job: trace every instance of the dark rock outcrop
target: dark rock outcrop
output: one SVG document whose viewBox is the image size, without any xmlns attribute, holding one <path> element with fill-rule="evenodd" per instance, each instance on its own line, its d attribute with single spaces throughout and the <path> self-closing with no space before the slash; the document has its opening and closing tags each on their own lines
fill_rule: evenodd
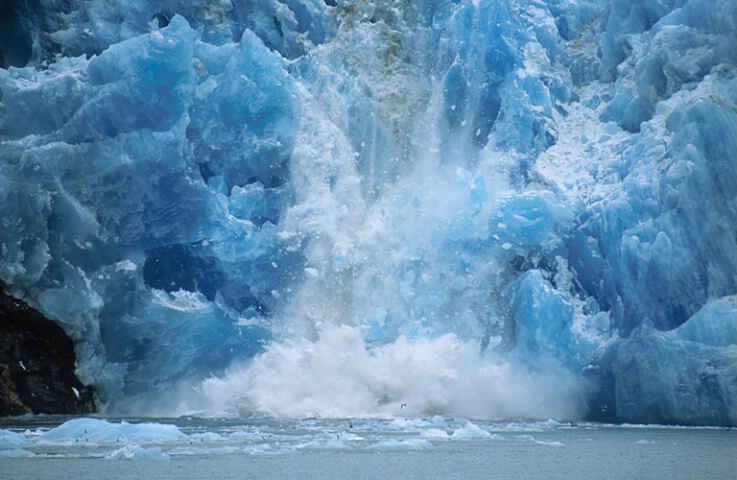
<svg viewBox="0 0 737 480">
<path fill-rule="evenodd" d="M 96 411 L 92 389 L 83 385 L 75 374 L 75 354 L 72 341 L 59 326 L 22 302 L 3 293 L 0 284 L 0 416 L 7 416 L 27 414 L 88 414 Z"/>
</svg>

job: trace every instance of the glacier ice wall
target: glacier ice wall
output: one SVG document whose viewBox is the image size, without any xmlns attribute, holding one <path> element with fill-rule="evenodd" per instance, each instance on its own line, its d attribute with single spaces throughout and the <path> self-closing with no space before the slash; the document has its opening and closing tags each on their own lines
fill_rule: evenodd
<svg viewBox="0 0 737 480">
<path fill-rule="evenodd" d="M 0 281 L 6 291 L 24 299 L 58 322 L 76 342 L 79 375 L 96 389 L 99 401 L 109 412 L 180 413 L 194 409 L 280 415 L 391 415 L 405 402 L 413 414 L 445 413 L 489 418 L 586 416 L 594 420 L 735 425 L 735 295 L 737 294 L 736 6 L 727 0 L 520 0 L 488 1 L 238 0 L 100 1 L 50 0 L 14 4 L 2 21 L 0 87 Z"/>
</svg>

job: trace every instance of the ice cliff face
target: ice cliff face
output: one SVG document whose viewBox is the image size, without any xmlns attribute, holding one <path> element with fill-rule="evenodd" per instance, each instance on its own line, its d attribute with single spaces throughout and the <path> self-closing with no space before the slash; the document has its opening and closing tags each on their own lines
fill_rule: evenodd
<svg viewBox="0 0 737 480">
<path fill-rule="evenodd" d="M 5 69 L 0 71 L 0 282 L 55 321 L 75 340 L 78 373 L 109 411 L 138 411 L 165 398 L 169 413 L 197 406 L 281 415 L 387 414 L 404 402 L 421 413 L 450 413 L 483 417 L 587 415 L 600 420 L 734 425 L 736 393 L 737 186 L 735 5 L 729 0 L 547 0 L 382 2 L 295 0 L 189 0 L 142 2 L 61 0 L 9 5 L 0 37 Z M 352 380 L 346 389 L 324 380 Z"/>
</svg>

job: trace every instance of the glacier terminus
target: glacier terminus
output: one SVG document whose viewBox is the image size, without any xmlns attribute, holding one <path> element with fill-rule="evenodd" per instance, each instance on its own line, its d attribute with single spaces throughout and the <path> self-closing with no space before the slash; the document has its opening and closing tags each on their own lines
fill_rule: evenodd
<svg viewBox="0 0 737 480">
<path fill-rule="evenodd" d="M 36 2 L 4 2 L 0 33 L 0 286 L 59 324 L 74 342 L 79 379 L 92 387 L 103 413 L 149 415 L 221 414 L 337 418 L 445 415 L 487 420 L 524 419 L 737 427 L 737 9 L 733 0 L 44 0 Z"/>
</svg>

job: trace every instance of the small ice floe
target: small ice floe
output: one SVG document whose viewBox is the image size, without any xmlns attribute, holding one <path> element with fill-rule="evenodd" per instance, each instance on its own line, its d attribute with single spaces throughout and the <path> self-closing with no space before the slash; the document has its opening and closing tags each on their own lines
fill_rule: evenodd
<svg viewBox="0 0 737 480">
<path fill-rule="evenodd" d="M 300 449 L 323 450 L 343 450 L 350 449 L 349 439 L 342 438 L 342 436 L 338 436 L 322 440 L 314 440 L 301 445 L 296 448 Z"/>
<path fill-rule="evenodd" d="M 13 449 L 9 450 L 0 450 L 0 458 L 25 458 L 34 457 L 35 454 L 26 450 L 20 449 Z"/>
<path fill-rule="evenodd" d="M 531 435 L 519 435 L 514 438 L 518 441 L 530 442 L 539 445 L 561 447 L 566 445 L 560 441 L 548 440 L 538 440 L 535 436 Z"/>
<path fill-rule="evenodd" d="M 31 446 L 33 443 L 22 434 L 7 430 L 0 429 L 0 450 L 5 449 L 14 449 Z"/>
<path fill-rule="evenodd" d="M 170 456 L 164 452 L 160 447 L 153 447 L 145 448 L 136 444 L 129 444 L 113 452 L 105 458 L 107 459 L 118 460 L 134 460 L 138 461 L 143 460 L 169 460 Z"/>
<path fill-rule="evenodd" d="M 492 434 L 472 422 L 468 421 L 464 426 L 457 429 L 450 435 L 451 440 L 467 440 L 474 439 L 491 438 Z"/>
<path fill-rule="evenodd" d="M 372 444 L 366 448 L 370 450 L 390 451 L 397 450 L 428 450 L 433 448 L 432 443 L 425 439 L 421 438 L 407 438 L 409 439 L 401 440 L 391 439 Z"/>
<path fill-rule="evenodd" d="M 565 446 L 565 444 L 559 441 L 551 441 L 535 440 L 534 443 L 540 445 L 548 446 L 561 447 Z"/>
<path fill-rule="evenodd" d="M 276 448 L 269 444 L 258 444 L 260 445 L 251 446 L 244 448 L 243 451 L 248 454 L 256 456 L 271 456 L 290 455 L 295 453 L 296 449 L 291 446 L 286 447 Z"/>
<path fill-rule="evenodd" d="M 436 428 L 430 428 L 421 432 L 421 437 L 426 439 L 435 440 L 450 440 L 450 435 L 444 430 Z"/>
<path fill-rule="evenodd" d="M 202 433 L 193 434 L 189 436 L 190 443 L 210 443 L 214 442 L 223 441 L 224 439 L 220 434 L 212 432 L 206 432 Z"/>
<path fill-rule="evenodd" d="M 389 428 L 393 430 L 412 431 L 418 431 L 428 425 L 428 421 L 418 418 L 411 418 L 399 417 L 392 420 L 387 426 Z"/>
</svg>

